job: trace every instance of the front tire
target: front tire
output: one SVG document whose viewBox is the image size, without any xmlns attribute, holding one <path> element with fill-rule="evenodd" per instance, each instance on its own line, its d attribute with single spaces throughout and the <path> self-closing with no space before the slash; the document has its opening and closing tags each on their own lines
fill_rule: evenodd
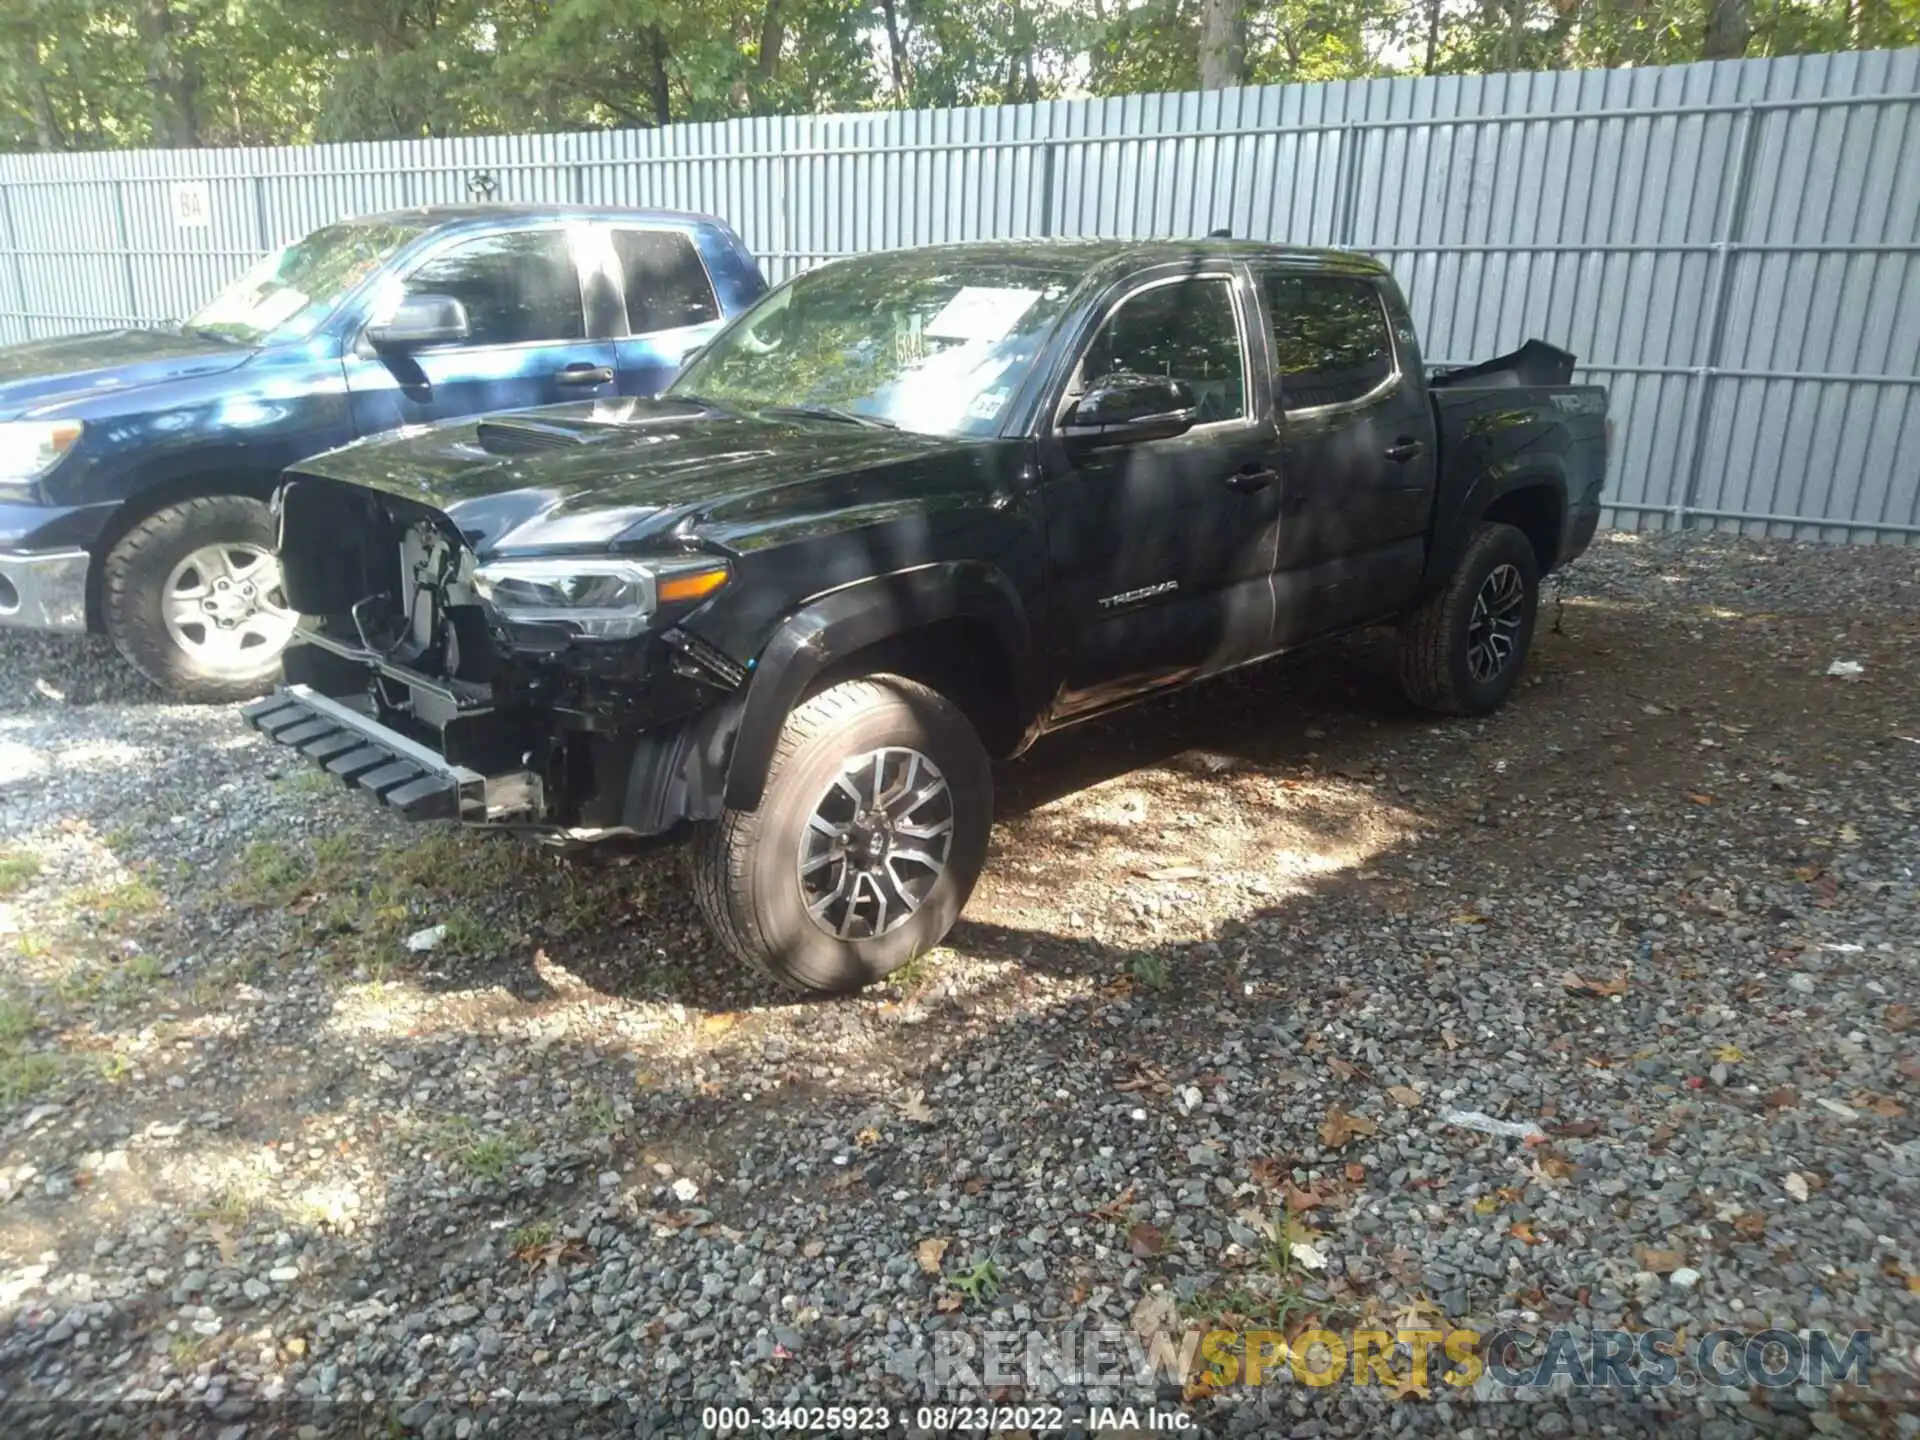
<svg viewBox="0 0 1920 1440">
<path fill-rule="evenodd" d="M 279 675 L 281 654 L 299 622 L 283 594 L 272 515 L 264 502 L 237 494 L 198 497 L 164 507 L 134 526 L 111 549 L 104 560 L 101 595 L 105 627 L 125 659 L 155 684 L 183 699 L 200 702 L 236 701 L 263 694 Z"/>
<path fill-rule="evenodd" d="M 818 693 L 791 713 L 782 731 L 759 808 L 751 812 L 729 810 L 718 820 L 697 826 L 692 855 L 696 899 L 714 932 L 731 951 L 785 985 L 808 991 L 842 994 L 872 983 L 938 944 L 959 916 L 984 865 L 992 816 L 991 769 L 972 725 L 950 701 L 923 685 L 892 675 L 845 681 Z"/>
<path fill-rule="evenodd" d="M 1476 528 L 1450 581 L 1406 617 L 1400 628 L 1399 670 L 1404 691 L 1415 704 L 1444 714 L 1481 715 L 1497 709 L 1512 692 L 1529 651 L 1538 611 L 1539 568 L 1531 542 L 1515 526 L 1485 522 Z"/>
</svg>

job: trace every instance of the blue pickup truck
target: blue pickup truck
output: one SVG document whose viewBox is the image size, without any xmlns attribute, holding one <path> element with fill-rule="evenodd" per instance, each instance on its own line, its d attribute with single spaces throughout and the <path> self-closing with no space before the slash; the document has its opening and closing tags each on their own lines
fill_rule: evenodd
<svg viewBox="0 0 1920 1440">
<path fill-rule="evenodd" d="M 104 631 L 143 674 L 184 699 L 241 699 L 267 689 L 298 619 L 282 595 L 268 498 L 286 465 L 366 435 L 472 414 L 577 400 L 651 395 L 665 386 L 688 355 L 767 288 L 754 260 L 727 224 L 711 217 L 635 210 L 482 206 L 414 209 L 331 224 L 271 254 L 184 324 L 67 336 L 0 348 L 0 625 L 66 632 Z"/>
</svg>

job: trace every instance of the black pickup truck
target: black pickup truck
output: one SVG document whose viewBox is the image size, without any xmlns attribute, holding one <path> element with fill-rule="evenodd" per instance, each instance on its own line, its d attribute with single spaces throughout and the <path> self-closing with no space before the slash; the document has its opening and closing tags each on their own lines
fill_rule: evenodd
<svg viewBox="0 0 1920 1440">
<path fill-rule="evenodd" d="M 1362 625 L 1398 623 L 1408 695 L 1438 712 L 1486 713 L 1506 698 L 1529 651 L 1541 575 L 1579 554 L 1595 531 L 1608 446 L 1605 390 L 1568 384 L 1574 357 L 1536 341 L 1502 359 L 1428 378 L 1402 296 L 1382 266 L 1360 255 L 1212 241 L 980 243 L 846 259 L 790 280 L 716 335 L 662 395 L 511 413 L 357 443 L 298 464 L 275 496 L 287 600 L 310 619 L 285 656 L 286 686 L 248 709 L 250 724 L 408 816 L 517 828 L 555 839 L 691 834 L 698 903 L 728 948 L 788 983 L 829 992 L 862 986 L 939 942 L 961 911 L 984 863 L 993 808 L 990 757 L 1015 755 L 1045 731 Z"/>
</svg>

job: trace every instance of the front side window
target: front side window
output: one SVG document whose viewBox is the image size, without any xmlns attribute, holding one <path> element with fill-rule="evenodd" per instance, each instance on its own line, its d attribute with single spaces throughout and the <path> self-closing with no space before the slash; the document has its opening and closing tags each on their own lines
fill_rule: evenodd
<svg viewBox="0 0 1920 1440">
<path fill-rule="evenodd" d="M 481 346 L 582 339 L 586 333 L 578 275 L 565 233 L 556 229 L 485 236 L 458 245 L 422 265 L 405 283 L 405 295 L 446 295 L 462 302 L 470 325 L 469 345 Z"/>
<path fill-rule="evenodd" d="M 1080 280 L 1077 270 L 1052 259 L 978 257 L 934 248 L 849 259 L 803 274 L 770 293 L 690 363 L 667 393 L 749 410 L 827 409 L 925 434 L 983 437 L 997 434 L 1012 400 Z"/>
<path fill-rule="evenodd" d="M 1082 363 L 1079 379 L 1082 389 L 1105 376 L 1123 372 L 1184 380 L 1195 396 L 1201 424 L 1241 419 L 1247 415 L 1244 355 L 1229 277 L 1205 277 L 1152 286 L 1127 297 L 1102 325 Z"/>
<path fill-rule="evenodd" d="M 611 239 L 622 270 L 630 332 L 636 335 L 709 323 L 719 317 L 719 309 L 707 272 L 690 237 L 678 231 L 615 230 Z"/>
<path fill-rule="evenodd" d="M 247 344 L 303 338 L 333 311 L 343 298 L 420 232 L 415 227 L 383 222 L 348 222 L 325 227 L 266 256 L 187 322 L 189 329 Z"/>
<path fill-rule="evenodd" d="M 1395 374 L 1394 351 L 1378 289 L 1369 281 L 1332 276 L 1273 273 L 1265 277 L 1264 286 L 1272 322 L 1278 381 L 1284 408 L 1290 411 L 1356 401 L 1374 392 Z"/>
</svg>

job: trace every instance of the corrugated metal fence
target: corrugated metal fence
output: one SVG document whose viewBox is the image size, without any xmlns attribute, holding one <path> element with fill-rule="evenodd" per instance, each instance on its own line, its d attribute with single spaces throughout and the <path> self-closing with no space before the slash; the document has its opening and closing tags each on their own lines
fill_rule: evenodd
<svg viewBox="0 0 1920 1440">
<path fill-rule="evenodd" d="M 341 215 L 472 198 L 665 206 L 722 213 L 743 234 L 774 281 L 826 258 L 866 250 L 989 236 L 1182 236 L 1228 225 L 1236 235 L 1368 249 L 1390 262 L 1410 294 L 1432 363 L 1480 359 L 1536 334 L 1578 351 L 1585 374 L 1612 385 L 1620 445 L 1609 486 L 1615 524 L 1648 528 L 1695 522 L 1759 533 L 1898 542 L 1920 533 L 1920 50 L 1617 71 L 1384 80 L 963 110 L 753 119 L 640 131 L 215 151 L 0 156 L 0 341 L 187 314 L 260 252 Z"/>
</svg>

